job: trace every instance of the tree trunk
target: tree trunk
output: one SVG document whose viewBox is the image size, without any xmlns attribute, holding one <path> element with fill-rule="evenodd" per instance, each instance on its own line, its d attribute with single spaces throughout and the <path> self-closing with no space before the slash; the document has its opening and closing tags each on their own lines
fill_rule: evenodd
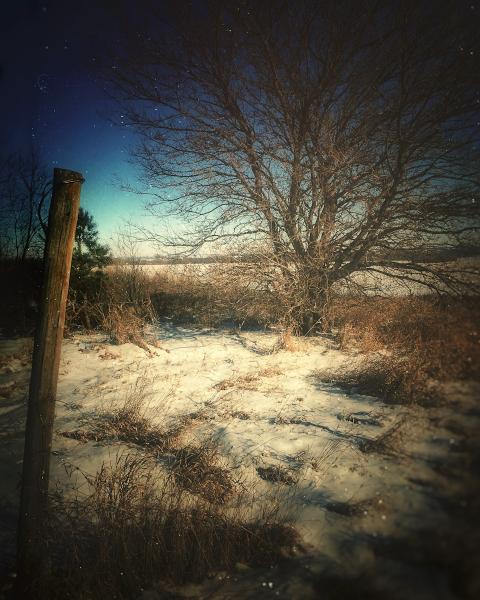
<svg viewBox="0 0 480 600">
<path fill-rule="evenodd" d="M 301 335 L 308 336 L 313 336 L 325 330 L 325 321 L 323 311 L 314 308 L 312 309 L 307 309 L 303 311 L 299 320 L 299 328 Z"/>
<path fill-rule="evenodd" d="M 312 336 L 324 331 L 326 326 L 325 319 L 329 293 L 326 274 L 317 268 L 306 267 L 300 275 L 300 289 L 299 308 L 296 315 L 297 327 L 300 333 L 305 336 Z"/>
</svg>

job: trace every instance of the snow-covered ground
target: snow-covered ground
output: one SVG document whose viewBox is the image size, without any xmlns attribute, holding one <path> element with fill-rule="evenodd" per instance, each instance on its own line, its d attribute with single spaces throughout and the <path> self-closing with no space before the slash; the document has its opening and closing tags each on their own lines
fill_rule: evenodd
<svg viewBox="0 0 480 600">
<path fill-rule="evenodd" d="M 122 448 L 121 444 L 73 440 L 61 434 L 84 428 L 94 414 L 121 404 L 136 384 L 146 393 L 151 421 L 168 426 L 189 415 L 189 427 L 184 431 L 182 443 L 198 443 L 211 436 L 219 442 L 222 454 L 248 487 L 272 494 L 286 503 L 307 550 L 289 573 L 274 568 L 270 573 L 242 572 L 183 590 L 204 597 L 254 598 L 269 594 L 287 598 L 317 598 L 322 578 L 340 573 L 342 577 L 368 574 L 384 598 L 457 598 L 441 558 L 429 560 L 442 549 L 450 556 L 463 551 L 460 545 L 444 548 L 458 535 L 463 536 L 462 521 L 452 526 L 452 518 L 471 501 L 465 497 L 465 445 L 479 423 L 479 412 L 473 401 L 471 387 L 451 385 L 449 406 L 432 409 L 383 404 L 378 399 L 334 386 L 328 373 L 339 373 L 361 363 L 361 357 L 338 350 L 332 340 L 325 338 L 298 340 L 295 352 L 278 348 L 278 336 L 270 333 L 190 329 L 164 325 L 150 332 L 150 353 L 132 344 L 113 346 L 101 335 L 76 335 L 64 341 L 58 390 L 51 485 L 69 485 L 76 468 L 91 475 Z M 3 561 L 11 553 L 23 448 L 22 435 L 29 374 L 27 340 L 4 340 L 0 342 L 0 464 Z M 269 467 L 279 467 L 287 477 L 287 484 L 264 479 Z M 368 441 L 384 439 L 384 444 L 370 445 Z M 289 476 L 297 484 L 288 485 Z"/>
</svg>

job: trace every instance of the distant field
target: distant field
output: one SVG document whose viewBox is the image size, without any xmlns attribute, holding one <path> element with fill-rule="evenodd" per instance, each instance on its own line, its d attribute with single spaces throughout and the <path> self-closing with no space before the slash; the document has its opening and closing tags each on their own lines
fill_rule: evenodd
<svg viewBox="0 0 480 600">
<path fill-rule="evenodd" d="M 377 273 L 358 272 L 351 277 L 350 281 L 363 287 L 368 294 L 379 294 L 387 296 L 420 295 L 427 294 L 431 291 L 427 284 L 420 281 L 404 281 L 400 279 L 391 277 L 385 274 Z M 191 264 L 155 264 L 151 263 L 140 265 L 141 270 L 148 275 L 162 275 L 167 277 L 194 278 L 202 278 L 208 277 L 209 272 L 216 270 L 220 267 L 229 268 L 225 263 Z M 476 274 L 468 274 L 470 279 L 480 285 L 480 257 L 465 257 L 444 264 L 454 270 L 461 269 L 476 270 Z M 348 282 L 337 285 L 336 291 L 341 293 L 349 290 Z M 109 267 L 109 269 L 114 269 L 118 265 Z M 242 266 L 238 262 L 235 266 Z M 397 272 L 397 276 L 401 274 Z"/>
</svg>

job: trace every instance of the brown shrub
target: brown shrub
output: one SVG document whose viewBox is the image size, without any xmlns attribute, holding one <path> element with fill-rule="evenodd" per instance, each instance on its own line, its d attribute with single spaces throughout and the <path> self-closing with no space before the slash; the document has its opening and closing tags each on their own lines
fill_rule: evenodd
<svg viewBox="0 0 480 600">
<path fill-rule="evenodd" d="M 104 271 L 99 278 L 93 278 L 96 284 L 82 292 L 71 290 L 68 299 L 66 321 L 67 331 L 75 328 L 98 329 L 105 331 L 113 343 L 120 344 L 131 342 L 147 350 L 149 349 L 144 340 L 144 327 L 146 323 L 154 321 L 156 316 L 151 299 L 151 280 L 145 272 L 138 266 L 116 265 Z"/>
<path fill-rule="evenodd" d="M 342 347 L 355 347 L 366 353 L 383 351 L 369 367 L 370 380 L 377 379 L 376 388 L 383 385 L 385 393 L 395 392 L 408 398 L 428 400 L 428 396 L 435 396 L 438 391 L 432 381 L 443 382 L 450 380 L 477 379 L 480 375 L 480 335 L 479 324 L 480 310 L 477 298 L 445 299 L 437 297 L 425 296 L 402 298 L 371 298 L 359 300 L 346 299 L 337 301 L 333 309 L 334 318 L 339 330 Z"/>
<path fill-rule="evenodd" d="M 100 328 L 107 333 L 112 343 L 121 345 L 130 342 L 148 351 L 148 347 L 144 339 L 144 328 L 145 322 L 136 312 L 135 308 L 130 306 L 118 305 L 110 304 L 106 310 L 100 323 Z"/>
</svg>

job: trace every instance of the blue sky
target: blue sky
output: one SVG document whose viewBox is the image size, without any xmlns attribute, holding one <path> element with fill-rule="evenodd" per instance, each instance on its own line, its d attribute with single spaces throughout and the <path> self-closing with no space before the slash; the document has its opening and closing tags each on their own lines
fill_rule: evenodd
<svg viewBox="0 0 480 600">
<path fill-rule="evenodd" d="M 0 32 L 1 71 L 0 82 L 0 153 L 5 154 L 16 151 L 27 151 L 34 144 L 47 168 L 61 167 L 80 171 L 85 178 L 81 199 L 82 205 L 93 214 L 103 240 L 107 242 L 128 218 L 141 222 L 144 213 L 143 200 L 121 190 L 115 181 L 118 177 L 136 184 L 136 169 L 128 162 L 128 148 L 137 142 L 134 135 L 126 126 L 114 125 L 110 119 L 118 120 L 119 108 L 107 97 L 95 69 L 97 62 L 103 60 L 106 46 L 117 41 L 114 22 L 110 18 L 104 3 L 82 1 L 70 2 L 19 0 L 1 7 Z"/>
</svg>

